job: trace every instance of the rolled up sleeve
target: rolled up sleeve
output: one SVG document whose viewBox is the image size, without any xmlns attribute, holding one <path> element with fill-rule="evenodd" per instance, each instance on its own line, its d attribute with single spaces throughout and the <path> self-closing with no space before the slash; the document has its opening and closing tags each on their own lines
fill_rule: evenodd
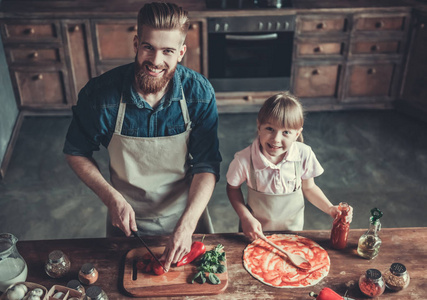
<svg viewBox="0 0 427 300">
<path fill-rule="evenodd" d="M 192 167 L 192 174 L 203 173 L 214 173 L 218 182 L 220 176 L 220 164 L 222 160 L 219 150 L 219 144 L 217 132 L 218 128 L 218 114 L 216 104 L 216 100 L 214 95 L 212 92 L 212 98 L 206 105 L 206 107 L 193 128 L 190 139 L 190 164 Z"/>
<path fill-rule="evenodd" d="M 72 107 L 73 116 L 67 133 L 63 151 L 66 154 L 80 156 L 91 157 L 94 151 L 98 151 L 101 140 L 99 121 L 98 115 L 89 100 L 88 88 L 86 86 L 79 94 L 79 99 L 77 105 Z"/>
</svg>

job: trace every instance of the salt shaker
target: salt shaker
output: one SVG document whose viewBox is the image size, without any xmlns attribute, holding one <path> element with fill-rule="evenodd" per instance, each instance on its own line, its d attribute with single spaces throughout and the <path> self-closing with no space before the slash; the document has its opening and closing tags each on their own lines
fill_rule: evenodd
<svg viewBox="0 0 427 300">
<path fill-rule="evenodd" d="M 404 289 L 409 285 L 410 279 L 409 275 L 404 265 L 400 263 L 393 263 L 390 267 L 384 274 L 385 283 L 387 288 L 393 291 L 399 291 Z"/>
<path fill-rule="evenodd" d="M 49 254 L 48 259 L 45 265 L 45 271 L 50 277 L 54 278 L 58 278 L 62 277 L 67 273 L 69 272 L 71 264 L 69 258 L 60 250 L 54 250 Z"/>
</svg>

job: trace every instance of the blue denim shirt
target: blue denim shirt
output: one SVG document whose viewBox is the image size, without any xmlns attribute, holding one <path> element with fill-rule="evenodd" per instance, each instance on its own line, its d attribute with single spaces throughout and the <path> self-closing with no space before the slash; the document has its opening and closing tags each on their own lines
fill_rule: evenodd
<svg viewBox="0 0 427 300">
<path fill-rule="evenodd" d="M 91 79 L 79 94 L 77 105 L 72 107 L 73 117 L 66 138 L 63 152 L 71 155 L 91 157 L 94 151 L 99 150 L 100 143 L 107 148 L 113 135 L 121 96 L 126 104 L 126 111 L 121 134 L 126 136 L 143 137 L 154 137 L 175 135 L 185 131 L 185 126 L 179 101 L 182 97 L 181 87 L 184 92 L 192 125 L 192 129 L 189 143 L 190 165 L 192 174 L 208 172 L 215 174 L 218 181 L 221 158 L 217 134 L 218 116 L 214 91 L 208 80 L 198 73 L 178 64 L 173 80 L 173 85 L 162 99 L 159 105 L 154 109 L 137 93 L 132 84 L 134 77 L 134 62 L 111 70 L 98 77 Z"/>
</svg>

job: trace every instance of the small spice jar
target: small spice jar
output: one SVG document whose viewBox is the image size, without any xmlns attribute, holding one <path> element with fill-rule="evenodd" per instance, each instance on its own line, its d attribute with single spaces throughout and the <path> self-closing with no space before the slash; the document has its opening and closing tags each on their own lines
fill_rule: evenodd
<svg viewBox="0 0 427 300">
<path fill-rule="evenodd" d="M 71 264 L 69 259 L 62 251 L 58 250 L 54 250 L 49 254 L 48 259 L 45 265 L 45 271 L 50 277 L 54 278 L 58 278 L 62 277 L 67 273 L 69 272 Z"/>
<path fill-rule="evenodd" d="M 92 263 L 86 263 L 84 264 L 83 264 L 79 272 L 78 277 L 81 283 L 88 285 L 92 284 L 96 282 L 98 278 L 98 272 Z"/>
<path fill-rule="evenodd" d="M 87 300 L 107 300 L 109 299 L 105 292 L 98 286 L 90 286 L 87 290 L 86 292 Z"/>
<path fill-rule="evenodd" d="M 67 284 L 67 287 L 78 291 L 83 294 L 85 293 L 85 289 L 83 285 L 82 285 L 80 281 L 73 279 L 74 280 L 70 280 Z"/>
<path fill-rule="evenodd" d="M 385 273 L 384 271 L 384 277 L 385 283 L 387 288 L 393 291 L 399 291 L 404 289 L 408 286 L 410 281 L 410 277 L 404 265 L 400 263 L 393 263 L 390 267 Z"/>
<path fill-rule="evenodd" d="M 362 292 L 363 293 L 368 296 L 372 298 L 379 296 L 384 292 L 385 288 L 385 284 L 384 280 L 380 271 L 376 269 L 368 269 L 365 274 L 362 275 L 359 279 L 359 287 Z"/>
</svg>

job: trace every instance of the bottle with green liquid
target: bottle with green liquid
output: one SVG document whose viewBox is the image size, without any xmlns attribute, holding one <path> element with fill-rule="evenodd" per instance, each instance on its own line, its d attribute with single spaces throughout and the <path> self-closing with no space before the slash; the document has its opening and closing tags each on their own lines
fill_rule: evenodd
<svg viewBox="0 0 427 300">
<path fill-rule="evenodd" d="M 369 259 L 373 259 L 378 255 L 382 241 L 378 235 L 378 232 L 381 228 L 381 224 L 379 220 L 384 214 L 377 208 L 371 209 L 370 225 L 369 230 L 362 235 L 359 240 L 358 245 L 357 251 L 358 255 L 364 258 Z"/>
</svg>

